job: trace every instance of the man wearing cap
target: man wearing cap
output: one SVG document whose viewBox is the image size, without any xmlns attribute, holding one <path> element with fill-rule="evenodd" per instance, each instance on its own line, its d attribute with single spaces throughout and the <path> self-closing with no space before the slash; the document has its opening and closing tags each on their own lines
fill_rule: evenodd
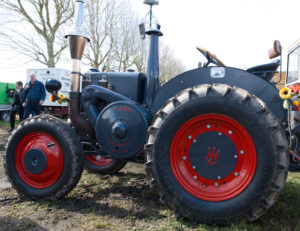
<svg viewBox="0 0 300 231">
<path fill-rule="evenodd" d="M 41 110 L 41 106 L 43 103 L 45 99 L 46 95 L 44 84 L 36 79 L 36 74 L 31 72 L 30 76 L 30 80 L 25 86 L 26 93 L 26 97 L 24 105 L 25 109 L 23 120 L 27 119 L 28 118 L 31 113 L 33 115 L 31 116 L 39 115 Z"/>
<path fill-rule="evenodd" d="M 15 125 L 15 118 L 17 113 L 19 114 L 19 118 L 21 122 L 22 121 L 24 113 L 24 109 L 23 105 L 25 98 L 25 91 L 23 87 L 23 83 L 21 81 L 17 81 L 19 82 L 16 82 L 16 89 L 14 93 L 13 98 L 12 108 L 10 114 L 10 127 L 9 132 L 10 132 L 14 129 Z"/>
</svg>

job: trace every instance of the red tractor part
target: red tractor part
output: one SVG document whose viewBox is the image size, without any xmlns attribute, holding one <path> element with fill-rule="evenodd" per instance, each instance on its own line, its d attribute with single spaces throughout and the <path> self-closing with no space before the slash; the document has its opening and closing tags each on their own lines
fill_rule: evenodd
<svg viewBox="0 0 300 231">
<path fill-rule="evenodd" d="M 84 165 L 86 169 L 87 169 L 91 172 L 101 174 L 113 174 L 118 172 L 126 165 L 127 161 L 123 160 L 118 160 L 102 157 L 98 155 L 86 155 L 84 161 Z"/>
<path fill-rule="evenodd" d="M 200 199 L 210 201 L 222 201 L 230 199 L 238 195 L 245 190 L 251 181 L 255 172 L 256 166 L 256 151 L 251 137 L 243 126 L 236 121 L 226 116 L 217 114 L 203 114 L 189 120 L 180 127 L 173 138 L 170 150 L 170 160 L 172 172 L 179 183 L 186 191 Z"/>
<path fill-rule="evenodd" d="M 46 133 L 42 132 L 32 132 L 27 135 L 21 139 L 17 146 L 15 154 L 15 162 L 16 170 L 21 179 L 29 186 L 40 189 L 49 187 L 55 183 L 58 179 L 63 171 L 64 161 L 63 155 L 61 147 L 55 138 Z"/>
</svg>

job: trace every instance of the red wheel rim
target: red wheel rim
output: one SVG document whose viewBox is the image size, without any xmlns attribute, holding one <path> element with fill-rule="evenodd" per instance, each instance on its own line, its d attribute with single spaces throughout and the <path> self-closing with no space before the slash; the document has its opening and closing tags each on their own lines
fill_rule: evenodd
<svg viewBox="0 0 300 231">
<path fill-rule="evenodd" d="M 91 163 L 94 165 L 99 166 L 105 166 L 110 164 L 115 160 L 111 159 L 110 159 L 98 156 L 99 155 L 86 155 L 86 159 Z"/>
<path fill-rule="evenodd" d="M 49 187 L 55 183 L 59 178 L 63 170 L 63 165 L 64 163 L 62 150 L 58 142 L 53 137 L 46 133 L 42 132 L 33 132 L 23 137 L 22 140 L 18 143 L 15 154 L 15 164 L 17 172 L 21 179 L 28 185 L 34 188 L 42 189 Z M 25 156 L 28 151 L 33 149 L 39 149 L 43 151 L 47 158 L 47 163 L 46 167 L 42 173 L 38 174 L 33 174 L 29 172 L 25 165 L 24 160 Z"/>
<path fill-rule="evenodd" d="M 180 127 L 176 133 L 172 141 L 170 151 L 170 165 L 175 178 L 182 187 L 185 190 L 197 198 L 208 201 L 224 201 L 232 198 L 243 192 L 250 183 L 255 173 L 257 160 L 255 147 L 251 137 L 243 126 L 233 119 L 223 115 L 215 114 L 203 114 L 195 117 L 189 120 Z M 200 135 L 209 132 L 218 132 L 219 134 L 226 135 L 233 143 L 237 152 L 236 158 L 236 163 L 233 171 L 224 178 L 215 180 L 205 178 L 197 173 L 190 162 L 189 151 L 194 139 Z M 213 154 L 213 158 L 218 158 L 218 155 L 223 153 L 212 148 L 208 150 L 207 156 Z"/>
</svg>

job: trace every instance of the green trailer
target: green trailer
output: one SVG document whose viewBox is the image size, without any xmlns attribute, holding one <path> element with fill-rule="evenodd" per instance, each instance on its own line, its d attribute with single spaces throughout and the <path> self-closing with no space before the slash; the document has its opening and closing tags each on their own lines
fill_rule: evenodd
<svg viewBox="0 0 300 231">
<path fill-rule="evenodd" d="M 3 121 L 8 122 L 10 117 L 9 115 L 11 108 L 11 104 L 13 100 L 13 95 L 16 88 L 14 83 L 10 83 L 0 82 L 0 119 Z"/>
</svg>

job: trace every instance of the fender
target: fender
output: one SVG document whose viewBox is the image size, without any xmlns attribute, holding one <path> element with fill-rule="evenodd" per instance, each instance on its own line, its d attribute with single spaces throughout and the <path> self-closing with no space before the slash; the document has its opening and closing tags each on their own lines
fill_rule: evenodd
<svg viewBox="0 0 300 231">
<path fill-rule="evenodd" d="M 163 86 L 158 92 L 153 102 L 153 108 L 156 113 L 166 102 L 166 101 L 174 96 L 178 93 L 185 89 L 202 84 L 210 84 L 217 83 L 226 84 L 231 86 L 235 86 L 243 89 L 247 91 L 251 94 L 256 96 L 266 103 L 268 107 L 279 121 L 286 122 L 287 118 L 287 111 L 283 107 L 283 100 L 279 97 L 279 93 L 277 89 L 271 84 L 260 78 L 243 70 L 235 68 L 227 67 L 209 67 L 205 68 L 200 68 L 188 71 L 177 76 L 172 79 Z"/>
</svg>

